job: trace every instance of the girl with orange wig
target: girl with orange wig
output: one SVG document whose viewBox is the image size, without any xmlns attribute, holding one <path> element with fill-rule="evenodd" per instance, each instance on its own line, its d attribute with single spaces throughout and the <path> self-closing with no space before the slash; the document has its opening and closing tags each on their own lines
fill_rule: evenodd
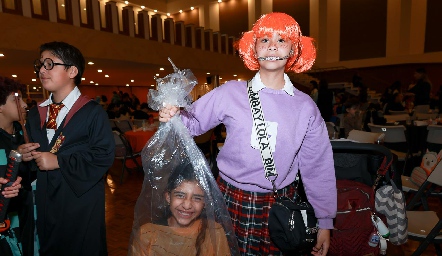
<svg viewBox="0 0 442 256">
<path fill-rule="evenodd" d="M 245 32 L 242 37 L 235 45 L 246 67 L 258 73 L 249 81 L 230 81 L 213 90 L 194 102 L 190 109 L 182 110 L 175 106 L 167 106 L 160 110 L 160 121 L 167 122 L 174 116 L 178 114 L 193 136 L 202 134 L 221 123 L 225 125 L 227 133 L 225 142 L 217 157 L 219 172 L 218 183 L 229 210 L 240 249 L 241 255 L 278 255 L 282 254 L 269 237 L 268 222 L 269 210 L 274 201 L 272 183 L 266 179 L 255 128 L 248 99 L 248 87 L 259 96 L 265 121 L 269 144 L 274 160 L 278 175 L 274 182 L 278 194 L 293 197 L 294 191 L 294 181 L 299 170 L 308 200 L 314 208 L 318 223 L 319 230 L 316 244 L 311 253 L 315 255 L 326 255 L 330 242 L 330 231 L 333 227 L 333 219 L 336 214 L 336 184 L 332 150 L 324 120 L 310 96 L 296 89 L 285 72 L 302 72 L 311 68 L 316 57 L 316 50 L 312 38 L 302 36 L 301 30 L 297 22 L 289 15 L 282 13 L 271 13 L 262 16 L 254 25 L 251 31 Z"/>
</svg>

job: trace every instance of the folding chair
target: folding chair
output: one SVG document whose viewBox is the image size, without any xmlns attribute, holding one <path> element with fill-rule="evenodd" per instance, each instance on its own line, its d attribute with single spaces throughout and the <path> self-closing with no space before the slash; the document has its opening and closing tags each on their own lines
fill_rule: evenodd
<svg viewBox="0 0 442 256">
<path fill-rule="evenodd" d="M 428 113 L 430 109 L 430 105 L 418 105 L 414 107 L 414 112 L 417 113 Z"/>
<path fill-rule="evenodd" d="M 402 111 L 395 111 L 391 110 L 389 111 L 390 115 L 404 115 L 404 114 L 408 115 L 408 112 L 406 110 Z"/>
<path fill-rule="evenodd" d="M 117 131 L 113 131 L 115 143 L 115 159 L 123 160 L 122 161 L 122 169 L 120 181 L 121 185 L 123 182 L 124 171 L 126 170 L 126 161 L 127 159 L 131 159 L 135 164 L 137 166 L 137 170 L 141 170 L 142 169 L 137 160 L 138 159 L 136 158 L 141 156 L 141 152 L 133 152 L 132 148 L 129 142 L 123 134 Z"/>
<path fill-rule="evenodd" d="M 144 123 L 144 125 L 145 125 L 149 124 L 147 122 L 147 120 L 143 119 L 134 119 L 133 121 L 133 125 L 137 126 L 138 128 L 142 128 Z"/>
<path fill-rule="evenodd" d="M 439 113 L 416 113 L 416 119 L 419 120 L 423 120 L 436 119 L 436 118 L 438 114 Z"/>
<path fill-rule="evenodd" d="M 339 128 L 332 122 L 326 122 L 326 125 L 329 136 L 329 138 L 337 139 L 337 138 L 339 134 Z"/>
<path fill-rule="evenodd" d="M 130 121 L 128 120 L 116 120 L 115 123 L 116 127 L 117 127 L 119 132 L 124 133 L 132 130 L 132 125 Z"/>
<path fill-rule="evenodd" d="M 363 131 L 357 130 L 351 130 L 347 139 L 363 143 L 377 143 L 378 141 L 382 141 L 385 135 L 382 133 L 376 133 Z"/>
<path fill-rule="evenodd" d="M 435 186 L 442 186 L 442 162 L 439 163 L 427 179 L 407 206 L 408 227 L 408 238 L 414 240 L 421 241 L 420 245 L 412 255 L 413 256 L 421 255 L 430 244 L 434 244 L 437 255 L 442 255 L 442 252 L 440 248 L 440 243 L 442 243 L 442 237 L 441 233 L 442 227 L 442 220 L 438 217 L 436 212 L 432 211 L 412 211 L 408 210 L 414 208 L 416 203 L 420 202 L 424 198 L 431 194 L 431 188 Z"/>
<path fill-rule="evenodd" d="M 397 115 L 384 115 L 384 117 L 388 123 L 400 121 L 405 121 L 410 120 L 410 116 L 407 114 L 399 114 Z"/>
<path fill-rule="evenodd" d="M 390 149 L 393 154 L 397 155 L 399 162 L 404 162 L 403 167 L 402 173 L 405 169 L 408 159 L 411 155 L 410 151 L 405 132 L 406 131 L 406 127 L 402 125 L 391 126 L 375 125 L 369 122 L 368 126 L 372 132 L 379 133 L 385 133 L 384 142 L 384 146 Z"/>
<path fill-rule="evenodd" d="M 436 152 L 440 152 L 438 151 L 442 150 L 442 125 L 428 125 L 427 129 L 428 131 L 426 142 L 427 142 L 427 148 L 431 151 Z"/>
</svg>

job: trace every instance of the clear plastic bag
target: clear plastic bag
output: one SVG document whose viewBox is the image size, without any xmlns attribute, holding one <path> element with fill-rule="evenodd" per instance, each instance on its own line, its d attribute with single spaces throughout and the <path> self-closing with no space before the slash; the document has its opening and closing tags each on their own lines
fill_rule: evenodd
<svg viewBox="0 0 442 256">
<path fill-rule="evenodd" d="M 168 123 L 161 123 L 158 130 L 147 143 L 142 152 L 142 161 L 145 174 L 142 190 L 135 206 L 133 229 L 130 240 L 129 255 L 239 255 L 237 243 L 230 217 L 222 195 L 212 174 L 206 159 L 199 149 L 177 114 Z M 188 108 L 191 104 L 188 95 L 197 82 L 195 77 L 190 70 L 179 71 L 171 61 L 175 72 L 157 81 L 158 91 L 150 90 L 148 104 L 153 110 L 158 110 L 167 104 Z"/>
</svg>

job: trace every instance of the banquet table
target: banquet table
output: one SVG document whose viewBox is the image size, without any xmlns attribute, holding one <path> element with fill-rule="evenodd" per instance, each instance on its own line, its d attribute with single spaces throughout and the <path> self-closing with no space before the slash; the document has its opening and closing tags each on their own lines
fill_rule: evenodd
<svg viewBox="0 0 442 256">
<path fill-rule="evenodd" d="M 124 133 L 125 136 L 130 144 L 132 148 L 133 152 L 138 152 L 142 151 L 142 150 L 149 139 L 153 136 L 157 129 L 153 130 L 148 130 L 144 131 L 141 129 L 139 129 L 135 131 L 128 131 Z M 126 165 L 129 168 L 136 168 L 136 165 L 132 162 L 127 160 Z M 141 163 L 141 159 L 137 159 L 138 162 Z"/>
</svg>

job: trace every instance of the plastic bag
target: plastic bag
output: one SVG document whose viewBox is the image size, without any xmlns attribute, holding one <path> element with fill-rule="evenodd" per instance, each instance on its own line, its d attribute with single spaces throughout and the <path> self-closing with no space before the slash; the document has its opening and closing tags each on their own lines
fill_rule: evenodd
<svg viewBox="0 0 442 256">
<path fill-rule="evenodd" d="M 129 249 L 129 255 L 239 255 L 236 238 L 225 202 L 204 156 L 198 148 L 177 114 L 168 123 L 161 123 L 158 130 L 147 143 L 142 152 L 142 161 L 145 174 L 142 190 L 135 206 L 133 227 Z M 167 104 L 188 108 L 191 104 L 188 95 L 197 82 L 195 77 L 190 70 L 179 71 L 171 61 L 175 72 L 157 81 L 158 91 L 150 90 L 148 104 L 153 110 L 158 110 Z"/>
</svg>

